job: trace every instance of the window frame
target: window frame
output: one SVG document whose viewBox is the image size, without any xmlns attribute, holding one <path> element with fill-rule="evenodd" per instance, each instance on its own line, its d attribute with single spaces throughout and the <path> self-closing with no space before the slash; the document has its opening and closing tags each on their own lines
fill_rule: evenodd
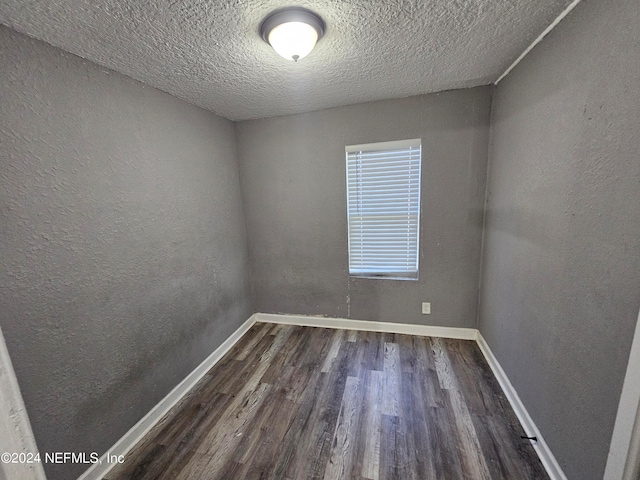
<svg viewBox="0 0 640 480">
<path fill-rule="evenodd" d="M 350 145 L 345 146 L 346 207 L 347 213 L 348 267 L 349 277 L 356 278 L 418 281 L 420 266 L 420 237 L 422 192 L 422 138 L 417 138 L 410 139 Z M 361 272 L 352 272 L 352 220 L 350 194 L 349 155 L 358 152 L 380 152 L 416 148 L 418 155 L 417 196 L 415 241 L 415 271 L 411 270 L 392 272 L 383 272 L 385 271 L 367 273 Z M 408 188 L 414 180 L 410 177 L 407 181 Z M 411 195 L 408 191 L 407 198 L 409 202 Z M 411 221 L 407 220 L 407 226 Z"/>
</svg>

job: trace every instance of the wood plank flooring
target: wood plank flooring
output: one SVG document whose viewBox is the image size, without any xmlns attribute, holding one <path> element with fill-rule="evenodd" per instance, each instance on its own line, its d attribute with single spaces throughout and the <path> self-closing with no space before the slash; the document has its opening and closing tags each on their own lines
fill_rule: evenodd
<svg viewBox="0 0 640 480">
<path fill-rule="evenodd" d="M 110 480 L 131 479 L 275 479 L 279 480 L 320 479 L 416 480 L 429 479 L 548 479 L 530 442 L 522 439 L 523 430 L 475 342 L 404 335 L 291 326 L 257 323 L 162 421 L 105 478 Z"/>
</svg>

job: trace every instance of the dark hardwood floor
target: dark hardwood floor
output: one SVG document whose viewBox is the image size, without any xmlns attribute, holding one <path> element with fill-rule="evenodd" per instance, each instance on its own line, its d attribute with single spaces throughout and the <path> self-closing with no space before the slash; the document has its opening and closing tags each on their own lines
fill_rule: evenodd
<svg viewBox="0 0 640 480">
<path fill-rule="evenodd" d="M 524 432 L 475 342 L 403 335 L 266 324 L 257 323 L 193 389 L 105 479 L 125 479 L 416 479 L 548 479 L 529 441 L 520 439 Z"/>
</svg>

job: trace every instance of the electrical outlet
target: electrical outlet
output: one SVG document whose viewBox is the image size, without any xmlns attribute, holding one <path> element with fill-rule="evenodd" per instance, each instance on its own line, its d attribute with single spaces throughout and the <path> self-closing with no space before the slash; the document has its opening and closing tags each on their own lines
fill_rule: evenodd
<svg viewBox="0 0 640 480">
<path fill-rule="evenodd" d="M 422 305 L 422 314 L 430 314 L 430 303 L 428 302 L 423 302 Z"/>
</svg>

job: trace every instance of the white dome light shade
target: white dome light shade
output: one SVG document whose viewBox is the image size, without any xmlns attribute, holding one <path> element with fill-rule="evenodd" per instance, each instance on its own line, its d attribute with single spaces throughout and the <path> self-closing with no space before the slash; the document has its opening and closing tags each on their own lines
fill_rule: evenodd
<svg viewBox="0 0 640 480">
<path fill-rule="evenodd" d="M 277 53 L 286 59 L 296 61 L 305 57 L 312 51 L 318 39 L 318 33 L 312 26 L 306 23 L 298 22 L 287 22 L 277 26 L 269 33 L 268 38 L 269 43 Z"/>
<path fill-rule="evenodd" d="M 286 59 L 296 61 L 307 56 L 314 49 L 316 42 L 324 35 L 325 25 L 319 16 L 308 10 L 297 7 L 293 7 L 277 11 L 269 15 L 262 23 L 260 30 L 263 39 L 272 46 L 277 53 Z"/>
</svg>

